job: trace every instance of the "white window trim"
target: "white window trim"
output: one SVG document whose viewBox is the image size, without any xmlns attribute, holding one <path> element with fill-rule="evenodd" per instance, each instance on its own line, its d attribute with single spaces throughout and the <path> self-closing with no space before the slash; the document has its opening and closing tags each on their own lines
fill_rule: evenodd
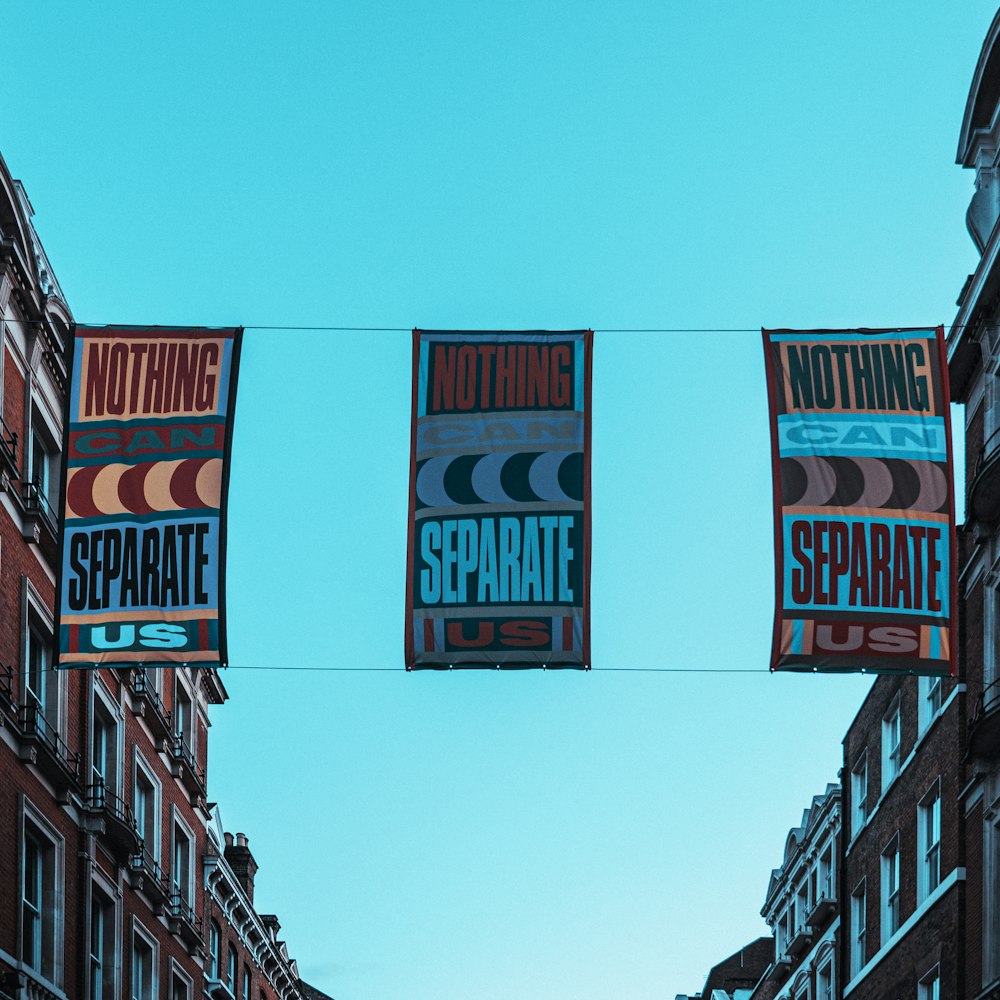
<svg viewBox="0 0 1000 1000">
<path fill-rule="evenodd" d="M 937 802 L 939 825 L 937 844 L 938 849 L 937 862 L 937 870 L 938 883 L 941 878 L 941 845 L 942 839 L 941 804 L 941 792 L 940 777 L 937 777 L 917 804 L 917 883 L 916 888 L 918 905 L 933 891 L 929 884 L 929 872 L 927 866 L 927 853 L 931 846 L 925 836 L 926 827 L 925 816 L 935 801 Z"/>
<path fill-rule="evenodd" d="M 188 840 L 190 850 L 189 863 L 187 903 L 194 909 L 195 895 L 196 842 L 194 832 L 184 819 L 175 804 L 170 806 L 170 867 L 168 879 L 170 887 L 174 886 L 175 832 L 175 826 L 181 827 Z"/>
<path fill-rule="evenodd" d="M 187 990 L 187 1000 L 192 1000 L 194 993 L 194 981 L 185 971 L 183 967 L 177 962 L 175 958 L 171 957 L 169 961 L 168 974 L 167 979 L 169 992 L 166 1000 L 173 1000 L 173 994 L 172 990 L 174 976 L 180 979 L 186 984 Z"/>
<path fill-rule="evenodd" d="M 867 943 L 868 935 L 867 912 L 867 878 L 862 878 L 851 894 L 851 924 L 849 954 L 849 967 L 852 973 L 859 972 L 863 969 L 863 965 L 859 967 L 859 961 L 867 961 Z M 859 936 L 859 927 L 856 918 L 858 910 L 864 918 L 863 931 L 861 938 L 863 954 L 859 956 L 857 952 Z M 855 905 L 858 899 L 861 903 L 860 908 Z"/>
<path fill-rule="evenodd" d="M 901 923 L 901 905 L 902 901 L 900 839 L 898 830 L 889 840 L 880 853 L 880 942 L 883 946 L 897 932 Z M 894 874 L 895 882 L 896 920 L 898 925 L 889 932 L 888 928 L 890 912 L 890 893 L 889 889 L 890 873 Z"/>
<path fill-rule="evenodd" d="M 26 826 L 29 822 L 49 843 L 54 853 L 54 876 L 53 897 L 55 904 L 53 912 L 53 978 L 49 979 L 38 970 L 25 968 L 33 977 L 59 991 L 63 983 L 64 968 L 65 900 L 65 842 L 60 833 L 31 802 L 23 793 L 19 796 L 18 853 L 18 874 L 17 950 L 19 955 L 23 938 L 23 915 L 20 899 L 23 884 Z"/>
<path fill-rule="evenodd" d="M 927 994 L 923 988 L 929 986 L 936 980 L 938 984 L 938 994 L 940 997 L 940 963 L 936 963 L 922 975 L 918 981 L 918 1000 L 923 1000 Z"/>
<path fill-rule="evenodd" d="M 995 936 L 995 929 L 1000 928 L 1000 871 L 997 870 L 1000 865 L 1000 813 L 995 808 L 990 810 L 984 818 L 984 832 L 983 849 L 984 854 L 983 877 L 984 906 L 983 912 L 982 947 L 983 974 L 984 984 L 1000 978 L 1000 938 Z"/>
<path fill-rule="evenodd" d="M 57 733 L 64 734 L 67 714 L 66 701 L 66 686 L 63 682 L 63 672 L 53 669 L 55 654 L 54 619 L 45 602 L 28 577 L 23 575 L 22 580 L 21 636 L 20 649 L 21 670 L 20 674 L 21 692 L 21 702 L 27 704 L 29 641 L 29 630 L 43 633 L 42 639 L 49 643 L 49 676 L 46 683 L 54 682 L 57 686 L 56 697 L 56 719 L 54 726 Z"/>
<path fill-rule="evenodd" d="M 87 754 L 89 767 L 93 767 L 92 755 L 93 751 L 92 740 L 93 727 L 96 716 L 96 701 L 99 699 L 103 707 L 114 723 L 115 731 L 115 768 L 114 783 L 109 789 L 116 795 L 124 799 L 124 769 L 125 733 L 124 714 L 120 705 L 108 690 L 102 679 L 93 672 L 95 678 L 91 694 L 90 707 L 91 739 Z"/>
<path fill-rule="evenodd" d="M 151 995 L 150 1000 L 158 1000 L 159 982 L 159 943 L 156 937 L 133 915 L 132 920 L 129 953 L 129 964 L 130 974 L 128 986 L 128 997 L 132 998 L 134 947 L 136 937 L 141 938 L 146 945 L 150 947 L 152 954 L 153 974 L 151 978 Z"/>
<path fill-rule="evenodd" d="M 154 826 L 152 848 L 149 853 L 157 863 L 161 863 L 162 819 L 162 784 L 156 776 L 152 767 L 140 752 L 138 745 L 134 745 L 133 751 L 132 788 L 132 807 L 135 811 L 136 802 L 137 775 L 140 770 L 152 787 L 153 791 L 155 821 Z"/>
<path fill-rule="evenodd" d="M 942 676 L 920 675 L 918 679 L 918 736 L 922 736 L 930 727 L 934 721 L 943 711 L 945 702 Z M 933 714 L 929 710 L 929 695 L 936 684 L 940 692 L 941 705 Z"/>
<path fill-rule="evenodd" d="M 98 867 L 92 865 L 90 886 L 91 898 L 94 885 L 98 886 L 101 892 L 112 901 L 114 908 L 114 925 L 113 930 L 114 940 L 112 949 L 115 959 L 110 970 L 112 976 L 113 986 L 112 995 L 118 998 L 121 994 L 121 962 L 119 957 L 122 950 L 122 892 L 120 886 L 108 879 Z M 89 933 L 86 943 L 89 950 Z M 89 974 L 86 987 L 89 991 Z M 92 996 L 89 1000 L 99 1000 Z"/>
<path fill-rule="evenodd" d="M 868 752 L 867 747 L 857 759 L 850 772 L 851 790 L 851 816 L 850 829 L 852 838 L 856 837 L 864 828 L 872 815 L 871 804 L 871 792 L 868 763 Z M 859 819 L 859 813 L 857 797 L 857 785 L 860 784 L 859 778 L 862 773 L 864 774 L 865 789 L 865 811 L 864 818 Z"/>
<path fill-rule="evenodd" d="M 881 732 L 882 736 L 881 773 L 881 798 L 903 771 L 904 759 L 902 755 L 902 718 L 900 693 L 897 693 L 892 700 L 888 709 L 882 718 Z M 896 745 L 896 757 L 895 770 L 890 774 L 892 755 L 888 739 L 895 719 L 898 736 L 898 741 Z"/>
</svg>

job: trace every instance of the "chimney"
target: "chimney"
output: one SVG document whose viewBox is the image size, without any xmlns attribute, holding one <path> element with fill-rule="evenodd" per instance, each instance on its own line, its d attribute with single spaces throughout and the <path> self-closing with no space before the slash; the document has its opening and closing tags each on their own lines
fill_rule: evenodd
<svg viewBox="0 0 1000 1000">
<path fill-rule="evenodd" d="M 246 894 L 251 904 L 253 904 L 254 892 L 254 879 L 258 866 L 249 849 L 247 837 L 242 833 L 237 833 L 234 838 L 228 832 L 225 836 L 226 843 L 224 854 L 226 860 Z"/>
</svg>

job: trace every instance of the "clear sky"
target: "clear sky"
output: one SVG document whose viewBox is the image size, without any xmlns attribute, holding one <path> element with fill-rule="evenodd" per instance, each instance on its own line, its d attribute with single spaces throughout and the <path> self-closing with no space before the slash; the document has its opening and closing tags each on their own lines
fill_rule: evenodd
<svg viewBox="0 0 1000 1000">
<path fill-rule="evenodd" d="M 973 178 L 953 163 L 969 81 L 995 6 L 982 2 L 598 1 L 22 4 L 0 1 L 3 47 L 0 150 L 33 199 L 37 226 L 79 322 L 482 328 L 815 327 L 946 324 L 976 255 L 963 223 Z M 699 989 L 711 964 L 766 930 L 759 914 L 771 869 L 812 796 L 837 779 L 843 735 L 871 681 L 858 677 L 766 675 L 774 598 L 769 446 L 760 334 L 596 334 L 593 400 L 593 659 L 595 666 L 738 667 L 754 673 L 309 673 L 234 668 L 224 676 L 232 701 L 213 712 L 209 781 L 228 830 L 246 832 L 258 862 L 257 907 L 277 913 L 302 976 L 341 1000 L 652 1000 Z M 247 331 L 234 446 L 230 517 L 230 651 L 234 666 L 402 666 L 410 384 L 409 334 Z"/>
</svg>

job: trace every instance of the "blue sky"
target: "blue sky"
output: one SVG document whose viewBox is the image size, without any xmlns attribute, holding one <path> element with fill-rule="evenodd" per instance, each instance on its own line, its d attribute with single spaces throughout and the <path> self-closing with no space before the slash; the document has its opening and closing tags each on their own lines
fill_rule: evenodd
<svg viewBox="0 0 1000 1000">
<path fill-rule="evenodd" d="M 995 8 L 987 2 L 942 3 L 482 2 L 0 5 L 5 33 L 0 150 L 33 199 L 40 235 L 80 322 L 489 328 L 835 327 L 947 323 L 976 254 L 963 224 L 973 178 L 952 163 L 972 69 Z M 710 965 L 765 930 L 758 913 L 789 828 L 840 767 L 841 739 L 870 682 L 858 677 L 635 673 L 307 673 L 232 668 L 224 678 L 232 700 L 214 713 L 209 780 L 227 828 L 246 832 L 258 861 L 257 906 L 277 913 L 303 976 L 341 1000 L 653 999 L 699 989 Z M 760 334 L 597 334 L 593 402 L 593 656 L 596 667 L 766 668 L 773 606 L 769 444 Z M 230 510 L 230 652 L 237 667 L 401 666 L 409 431 L 409 335 L 248 330 L 241 374 Z"/>
</svg>

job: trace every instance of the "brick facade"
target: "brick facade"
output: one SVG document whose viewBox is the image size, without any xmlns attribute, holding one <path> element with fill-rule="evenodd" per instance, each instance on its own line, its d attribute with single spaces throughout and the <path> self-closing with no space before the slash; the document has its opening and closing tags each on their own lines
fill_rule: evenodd
<svg viewBox="0 0 1000 1000">
<path fill-rule="evenodd" d="M 0 996 L 24 1000 L 197 1000 L 316 1000 L 326 995 L 300 982 L 296 964 L 278 937 L 279 921 L 254 909 L 252 875 L 257 868 L 245 837 L 226 834 L 208 797 L 209 706 L 224 704 L 228 694 L 215 671 L 183 668 L 146 672 L 131 667 L 59 672 L 51 669 L 58 488 L 58 447 L 66 369 L 62 359 L 73 320 L 33 229 L 29 201 L 0 158 L 0 386 L 0 826 Z"/>
</svg>

